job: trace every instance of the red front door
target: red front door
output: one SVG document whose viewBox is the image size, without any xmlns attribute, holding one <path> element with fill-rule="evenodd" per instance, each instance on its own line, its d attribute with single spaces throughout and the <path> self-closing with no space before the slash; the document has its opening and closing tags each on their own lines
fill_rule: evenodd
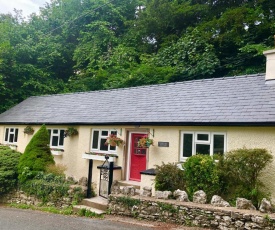
<svg viewBox="0 0 275 230">
<path fill-rule="evenodd" d="M 131 139 L 130 158 L 130 180 L 140 181 L 141 179 L 140 171 L 146 170 L 146 158 L 147 148 L 139 148 L 138 145 L 138 140 L 145 136 L 144 134 L 131 134 Z"/>
</svg>

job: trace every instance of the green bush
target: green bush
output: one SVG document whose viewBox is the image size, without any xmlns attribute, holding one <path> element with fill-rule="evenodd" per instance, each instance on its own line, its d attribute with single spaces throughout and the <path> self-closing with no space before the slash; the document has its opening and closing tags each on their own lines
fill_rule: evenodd
<svg viewBox="0 0 275 230">
<path fill-rule="evenodd" d="M 33 137 L 27 146 L 25 150 L 23 155 L 21 155 L 19 162 L 18 168 L 19 176 L 19 181 L 22 183 L 29 179 L 32 179 L 37 173 L 41 171 L 45 171 L 46 166 L 50 164 L 54 164 L 54 160 L 49 147 L 49 135 L 45 125 L 42 125 L 42 126 L 38 131 Z"/>
<path fill-rule="evenodd" d="M 57 176 L 53 174 L 46 174 L 42 172 L 39 172 L 33 179 L 25 181 L 26 182 L 22 184 L 21 183 L 20 188 L 29 195 L 33 195 L 39 199 L 43 202 L 47 202 L 49 201 L 54 202 L 63 197 L 65 197 L 68 195 L 69 185 L 64 176 Z"/>
<path fill-rule="evenodd" d="M 254 149 L 249 149 L 244 148 L 240 149 L 233 150 L 227 153 L 224 158 L 219 161 L 218 166 L 223 181 L 228 185 L 225 191 L 224 191 L 226 198 L 235 201 L 236 197 L 241 197 L 252 200 L 253 204 L 257 206 L 263 197 L 268 197 L 268 194 L 264 187 L 264 185 L 259 179 L 263 171 L 268 164 L 272 162 L 273 156 L 265 149 L 256 148 Z"/>
<path fill-rule="evenodd" d="M 18 178 L 17 168 L 19 160 L 21 154 L 18 152 L 10 149 L 9 147 L 5 146 L 0 146 L 0 195 L 4 194 L 10 191 L 15 188 L 16 188 L 17 184 L 17 176 Z"/>
<path fill-rule="evenodd" d="M 167 191 L 165 190 L 172 191 L 172 192 L 178 189 L 184 190 L 185 189 L 184 176 L 184 172 L 178 168 L 176 164 L 170 163 L 164 164 L 162 161 L 162 165 L 158 166 L 157 164 L 156 168 L 155 187 L 156 190 L 161 191 Z"/>
<path fill-rule="evenodd" d="M 184 169 L 185 181 L 188 195 L 193 197 L 193 193 L 199 190 L 203 190 L 207 195 L 210 200 L 214 194 L 219 194 L 220 189 L 220 183 L 219 174 L 214 160 L 211 156 L 205 155 L 194 155 L 196 156 L 189 157 L 185 163 L 184 164 Z"/>
</svg>

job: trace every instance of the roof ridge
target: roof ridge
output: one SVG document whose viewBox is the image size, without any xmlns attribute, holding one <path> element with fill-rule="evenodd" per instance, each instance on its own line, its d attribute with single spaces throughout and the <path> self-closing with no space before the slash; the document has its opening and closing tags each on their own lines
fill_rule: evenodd
<svg viewBox="0 0 275 230">
<path fill-rule="evenodd" d="M 210 78 L 197 79 L 182 81 L 165 83 L 149 85 L 137 86 L 121 88 L 108 89 L 104 89 L 91 91 L 85 91 L 77 92 L 52 94 L 42 95 L 38 96 L 32 96 L 28 98 L 44 97 L 61 96 L 63 96 L 77 94 L 86 94 L 102 92 L 106 92 L 117 91 L 133 89 L 147 88 L 159 86 L 187 84 L 188 83 L 199 82 L 225 80 L 231 79 L 242 78 L 252 77 L 259 76 L 263 76 L 266 74 L 264 73 L 256 73 L 258 74 L 253 74 L 233 76 L 224 77 Z"/>
</svg>

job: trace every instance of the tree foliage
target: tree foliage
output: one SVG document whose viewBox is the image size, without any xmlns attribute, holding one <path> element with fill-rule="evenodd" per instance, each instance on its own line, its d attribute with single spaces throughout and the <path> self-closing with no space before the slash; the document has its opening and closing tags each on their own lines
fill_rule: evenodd
<svg viewBox="0 0 275 230">
<path fill-rule="evenodd" d="M 20 11 L 16 11 L 14 15 L 0 13 L 0 112 L 4 111 L 19 102 L 32 95 L 50 94 L 126 87 L 205 78 L 220 77 L 232 75 L 247 74 L 264 71 L 265 61 L 262 51 L 274 45 L 273 36 L 275 32 L 275 2 L 267 0 L 244 1 L 204 0 L 115 0 L 111 1 L 97 0 L 53 0 L 40 9 L 40 15 L 33 14 L 24 20 Z"/>
<path fill-rule="evenodd" d="M 5 146 L 0 146 L 0 195 L 4 194 L 16 188 L 17 184 L 17 179 L 18 175 L 17 168 L 19 161 L 20 155 L 22 155 L 18 152 L 10 149 L 9 147 Z"/>
<path fill-rule="evenodd" d="M 18 166 L 19 177 L 20 183 L 24 182 L 28 179 L 30 179 L 34 177 L 38 172 L 46 170 L 46 166 L 51 165 L 49 164 L 54 164 L 54 160 L 52 155 L 48 144 L 49 142 L 49 135 L 45 125 L 42 125 L 42 126 L 32 138 L 28 145 L 27 145 L 25 149 L 24 154 L 21 155 Z"/>
</svg>

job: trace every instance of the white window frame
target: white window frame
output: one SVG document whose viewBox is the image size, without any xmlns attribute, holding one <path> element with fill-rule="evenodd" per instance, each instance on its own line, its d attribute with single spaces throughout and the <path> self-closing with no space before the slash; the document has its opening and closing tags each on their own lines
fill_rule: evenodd
<svg viewBox="0 0 275 230">
<path fill-rule="evenodd" d="M 91 142 L 90 146 L 90 150 L 91 152 L 106 153 L 106 154 L 111 153 L 116 153 L 117 151 L 117 146 L 110 146 L 108 143 L 108 150 L 100 150 L 100 144 L 102 139 L 107 139 L 112 132 L 116 133 L 117 136 L 117 130 L 113 129 L 92 129 Z M 97 148 L 93 148 L 94 131 L 98 131 L 99 133 L 98 137 Z M 103 130 L 104 131 L 108 132 L 107 136 L 102 134 Z M 111 147 L 114 147 L 114 149 L 111 149 Z"/>
<path fill-rule="evenodd" d="M 65 129 L 59 128 L 52 128 L 48 129 L 50 132 L 50 148 L 63 149 L 64 149 L 64 138 L 66 137 L 63 137 L 63 145 L 61 145 L 59 144 L 60 142 L 60 132 L 63 131 L 65 132 Z M 59 137 L 58 138 L 58 145 L 57 146 L 53 146 L 52 143 L 52 137 L 54 137 L 55 136 Z M 58 132 L 57 133 L 53 133 L 53 130 L 58 130 Z"/>
<path fill-rule="evenodd" d="M 14 127 L 7 127 L 5 128 L 4 137 L 4 143 L 7 144 L 17 144 L 18 140 L 19 129 Z M 14 140 L 10 141 L 10 135 L 14 134 L 12 135 L 14 135 L 13 139 Z M 15 140 L 15 135 L 17 129 L 17 137 L 15 142 L 14 138 Z M 8 129 L 7 140 L 6 142 L 6 135 Z M 10 130 L 13 129 L 13 131 Z"/>
<path fill-rule="evenodd" d="M 181 136 L 180 143 L 180 161 L 187 161 L 185 160 L 189 157 L 184 157 L 183 154 L 183 140 L 184 134 L 191 134 L 193 135 L 192 150 L 192 156 L 195 155 L 196 155 L 196 144 L 201 144 L 210 145 L 210 156 L 213 156 L 214 148 L 214 135 L 223 135 L 224 137 L 224 154 L 227 150 L 227 136 L 225 132 L 211 132 L 189 131 L 181 131 L 181 133 L 180 138 Z M 209 134 L 209 141 L 207 141 L 197 140 L 197 135 L 199 134 Z"/>
</svg>

